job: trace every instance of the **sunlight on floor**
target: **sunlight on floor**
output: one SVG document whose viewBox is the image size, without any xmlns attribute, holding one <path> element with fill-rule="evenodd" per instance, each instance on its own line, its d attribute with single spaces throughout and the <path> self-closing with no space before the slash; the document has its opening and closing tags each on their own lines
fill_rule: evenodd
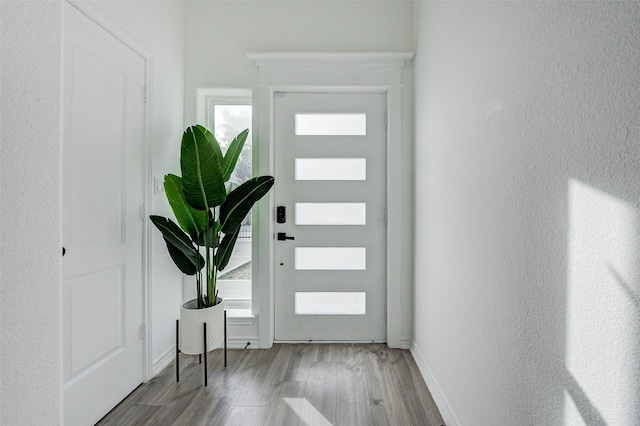
<svg viewBox="0 0 640 426">
<path fill-rule="evenodd" d="M 291 408 L 300 419 L 303 424 L 307 426 L 333 426 L 311 403 L 304 398 L 282 398 Z"/>
</svg>

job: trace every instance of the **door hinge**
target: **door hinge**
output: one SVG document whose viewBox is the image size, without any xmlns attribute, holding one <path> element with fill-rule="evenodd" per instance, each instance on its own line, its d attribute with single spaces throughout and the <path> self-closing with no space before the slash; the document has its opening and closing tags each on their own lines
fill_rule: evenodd
<svg viewBox="0 0 640 426">
<path fill-rule="evenodd" d="M 385 124 L 385 128 L 389 127 L 388 126 L 388 113 L 385 112 L 384 120 Z"/>
<path fill-rule="evenodd" d="M 144 86 L 143 89 L 143 102 L 146 103 L 147 103 L 147 86 Z"/>
<path fill-rule="evenodd" d="M 384 223 L 387 224 L 388 224 L 388 209 L 385 209 L 384 212 Z"/>
<path fill-rule="evenodd" d="M 142 204 L 140 207 L 140 218 L 143 222 L 145 220 L 146 216 L 146 204 Z"/>
<path fill-rule="evenodd" d="M 387 306 L 386 304 L 384 307 L 384 320 L 387 321 L 388 317 Z"/>
<path fill-rule="evenodd" d="M 146 323 L 142 323 L 144 324 L 141 324 L 140 332 L 140 336 L 142 340 L 146 340 L 147 336 L 147 334 Z"/>
</svg>

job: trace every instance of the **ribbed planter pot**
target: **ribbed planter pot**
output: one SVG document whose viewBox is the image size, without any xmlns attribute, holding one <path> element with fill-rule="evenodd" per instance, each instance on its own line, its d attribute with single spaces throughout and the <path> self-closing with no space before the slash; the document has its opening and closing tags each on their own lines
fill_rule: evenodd
<svg viewBox="0 0 640 426">
<path fill-rule="evenodd" d="M 219 303 L 211 307 L 201 309 L 197 309 L 197 301 L 194 299 L 183 304 L 181 308 L 180 317 L 180 343 L 179 348 L 182 353 L 192 355 L 200 354 L 204 353 L 204 328 L 203 324 L 206 323 L 207 335 L 207 347 L 206 352 L 208 352 L 222 346 L 224 339 L 224 303 L 221 298 Z"/>
</svg>

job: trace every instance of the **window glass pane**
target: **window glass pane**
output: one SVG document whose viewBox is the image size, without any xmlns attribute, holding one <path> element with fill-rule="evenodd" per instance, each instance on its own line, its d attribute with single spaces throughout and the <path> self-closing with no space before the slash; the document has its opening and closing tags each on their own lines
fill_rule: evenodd
<svg viewBox="0 0 640 426">
<path fill-rule="evenodd" d="M 366 315 L 366 292 L 295 292 L 295 315 Z"/>
<path fill-rule="evenodd" d="M 355 136 L 366 135 L 366 113 L 295 113 L 295 135 L 305 136 L 309 135 L 313 136 L 318 135 L 322 136 L 335 135 Z"/>
<path fill-rule="evenodd" d="M 296 225 L 366 225 L 366 203 L 296 203 L 295 208 L 295 221 Z"/>
<path fill-rule="evenodd" d="M 295 180 L 366 180 L 366 158 L 297 158 L 295 161 Z"/>
<path fill-rule="evenodd" d="M 251 289 L 251 273 L 252 269 L 251 256 L 252 237 L 251 232 L 252 226 L 251 211 L 242 222 L 240 233 L 228 265 L 224 270 L 219 272 L 217 286 L 219 296 L 225 299 L 228 308 L 235 309 L 250 309 Z M 242 131 L 248 128 L 250 131 L 233 173 L 228 183 L 234 188 L 252 177 L 252 147 L 251 138 L 252 108 L 250 104 L 236 104 L 212 103 L 214 121 L 212 130 L 224 153 L 233 139 Z"/>
<path fill-rule="evenodd" d="M 294 262 L 296 270 L 366 270 L 366 247 L 295 247 L 295 258 Z"/>
<path fill-rule="evenodd" d="M 214 105 L 214 129 L 211 129 L 219 143 L 223 152 L 224 153 L 233 139 L 243 130 L 249 129 L 249 134 L 246 141 L 235 169 L 230 181 L 234 185 L 236 186 L 246 181 L 252 177 L 252 154 L 251 139 L 252 105 L 220 104 Z"/>
</svg>

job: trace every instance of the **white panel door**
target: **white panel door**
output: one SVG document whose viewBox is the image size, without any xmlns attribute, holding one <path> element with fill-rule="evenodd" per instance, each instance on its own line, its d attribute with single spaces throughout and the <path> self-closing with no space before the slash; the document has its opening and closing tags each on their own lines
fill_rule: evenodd
<svg viewBox="0 0 640 426">
<path fill-rule="evenodd" d="M 64 56 L 63 243 L 67 253 L 63 258 L 64 423 L 69 426 L 94 424 L 143 381 L 143 222 L 140 214 L 144 196 L 144 147 L 145 109 L 144 105 L 145 61 L 117 39 L 74 7 L 66 3 L 64 22 L 65 33 Z"/>
<path fill-rule="evenodd" d="M 386 197 L 386 96 L 382 94 L 329 94 L 277 93 L 275 100 L 275 201 L 280 214 L 276 214 L 275 269 L 275 339 L 279 341 L 386 341 L 386 230 L 385 219 Z"/>
</svg>

